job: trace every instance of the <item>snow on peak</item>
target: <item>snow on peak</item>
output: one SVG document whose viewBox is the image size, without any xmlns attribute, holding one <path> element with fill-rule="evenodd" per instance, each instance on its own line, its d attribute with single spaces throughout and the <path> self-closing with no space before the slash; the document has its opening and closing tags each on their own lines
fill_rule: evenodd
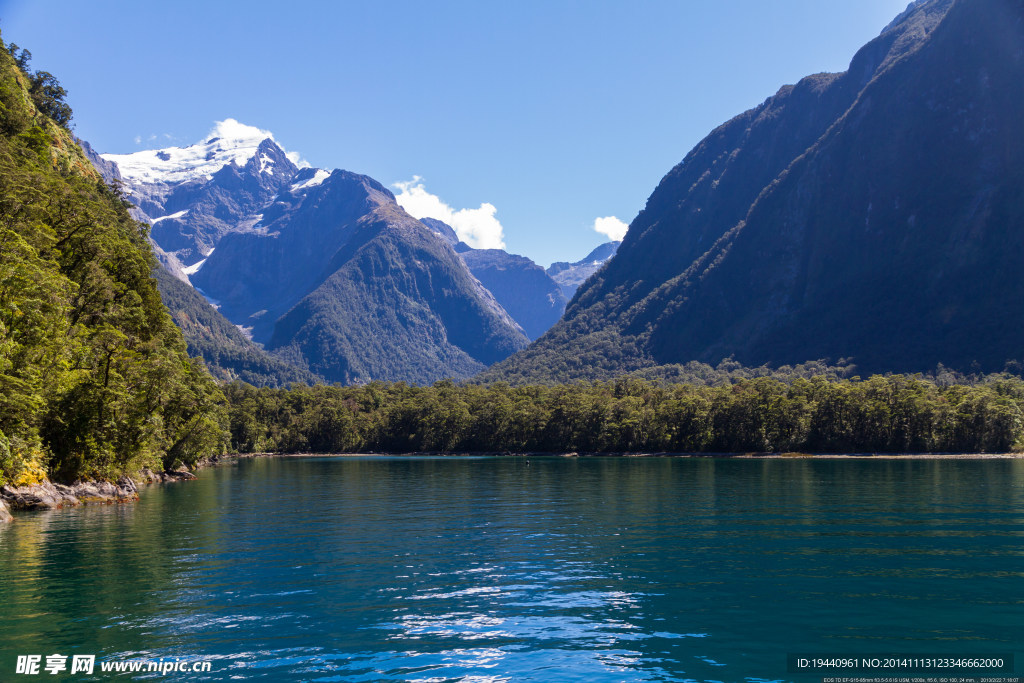
<svg viewBox="0 0 1024 683">
<path fill-rule="evenodd" d="M 242 167 L 256 154 L 260 143 L 267 139 L 274 140 L 272 133 L 229 118 L 218 122 L 203 140 L 187 147 L 169 147 L 157 150 L 148 150 L 126 154 L 101 154 L 102 158 L 116 163 L 123 178 L 131 182 L 148 183 L 174 183 L 197 179 L 206 179 L 224 166 L 233 163 Z M 272 166 L 261 159 L 260 170 L 264 172 L 272 172 Z M 294 163 L 301 164 L 298 155 L 294 153 L 285 153 Z"/>
<path fill-rule="evenodd" d="M 265 154 L 260 154 L 259 161 L 259 172 L 262 173 L 272 174 L 275 162 L 275 161 Z"/>
<path fill-rule="evenodd" d="M 311 188 L 322 184 L 331 174 L 330 172 L 322 169 L 316 169 L 314 174 L 310 177 L 304 180 L 299 180 L 290 187 L 290 191 L 294 193 L 295 192 Z"/>
</svg>

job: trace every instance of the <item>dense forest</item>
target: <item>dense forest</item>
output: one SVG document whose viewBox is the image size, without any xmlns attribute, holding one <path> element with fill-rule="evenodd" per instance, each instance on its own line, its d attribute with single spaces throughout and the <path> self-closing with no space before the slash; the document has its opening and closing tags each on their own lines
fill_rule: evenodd
<svg viewBox="0 0 1024 683">
<path fill-rule="evenodd" d="M 147 226 L 132 219 L 119 189 L 107 185 L 88 161 L 67 128 L 72 118 L 65 91 L 51 74 L 29 70 L 30 54 L 13 44 L 0 50 L 0 483 L 25 483 L 48 476 L 60 482 L 83 478 L 110 478 L 142 468 L 188 463 L 224 448 L 226 417 L 223 394 L 200 362 L 188 359 L 184 341 L 161 302 L 152 273 L 155 263 L 147 238 Z"/>
<path fill-rule="evenodd" d="M 231 447 L 238 452 L 545 452 L 558 453 L 675 452 L 679 453 L 768 452 L 850 453 L 855 452 L 1005 452 L 1024 446 L 1024 380 L 1009 376 L 993 376 L 974 384 L 947 384 L 943 380 L 901 375 L 829 380 L 825 375 L 734 379 L 713 372 L 719 383 L 664 383 L 633 377 L 611 381 L 548 386 L 473 385 L 444 381 L 425 387 L 376 382 L 357 387 L 296 385 L 289 389 L 256 388 L 238 381 L 225 387 L 230 413 Z"/>
</svg>

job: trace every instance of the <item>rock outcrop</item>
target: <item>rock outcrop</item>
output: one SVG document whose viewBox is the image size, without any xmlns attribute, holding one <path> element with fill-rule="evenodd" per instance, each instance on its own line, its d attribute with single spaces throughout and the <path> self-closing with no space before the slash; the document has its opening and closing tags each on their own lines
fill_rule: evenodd
<svg viewBox="0 0 1024 683">
<path fill-rule="evenodd" d="M 139 497 L 137 484 L 130 478 L 123 476 L 115 482 L 95 481 L 77 482 L 71 485 L 56 484 L 48 481 L 24 486 L 0 486 L 0 498 L 11 510 L 23 510 L 56 509 L 83 504 L 96 503 L 111 504 L 117 502 L 135 501 Z"/>
</svg>

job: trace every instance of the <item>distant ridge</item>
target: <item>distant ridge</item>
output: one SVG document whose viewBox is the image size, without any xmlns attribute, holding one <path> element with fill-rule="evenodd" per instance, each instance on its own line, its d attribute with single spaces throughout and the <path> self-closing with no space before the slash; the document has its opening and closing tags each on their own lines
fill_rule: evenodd
<svg viewBox="0 0 1024 683">
<path fill-rule="evenodd" d="M 600 245 L 594 249 L 585 257 L 579 261 L 573 263 L 565 262 L 555 262 L 547 269 L 547 273 L 560 287 L 566 300 L 571 300 L 582 283 L 595 273 L 609 260 L 614 256 L 622 241 L 612 241 Z"/>
</svg>

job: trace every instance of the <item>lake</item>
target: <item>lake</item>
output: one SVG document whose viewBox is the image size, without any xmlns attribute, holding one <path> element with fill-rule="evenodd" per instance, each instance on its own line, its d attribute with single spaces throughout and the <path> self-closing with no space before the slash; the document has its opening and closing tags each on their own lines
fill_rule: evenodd
<svg viewBox="0 0 1024 683">
<path fill-rule="evenodd" d="M 828 460 L 792 459 L 367 457 L 253 459 L 202 471 L 198 481 L 148 487 L 139 503 L 19 514 L 0 533 L 0 680 L 57 680 L 56 675 L 14 676 L 18 656 L 93 654 L 97 656 L 95 674 L 66 675 L 67 680 L 109 680 L 99 662 L 137 659 L 210 663 L 209 673 L 170 675 L 181 680 L 350 681 L 818 681 L 822 675 L 787 672 L 788 653 L 932 653 L 944 655 L 1014 653 L 1024 661 L 1024 460 Z"/>
</svg>

